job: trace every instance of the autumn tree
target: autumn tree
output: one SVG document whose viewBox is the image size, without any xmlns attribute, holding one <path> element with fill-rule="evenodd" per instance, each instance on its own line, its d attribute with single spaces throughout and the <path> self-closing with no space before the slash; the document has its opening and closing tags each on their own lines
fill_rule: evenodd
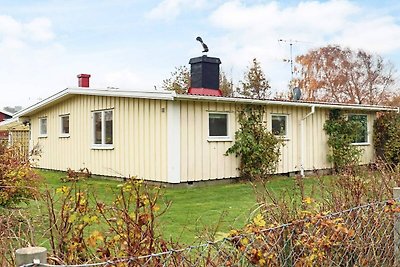
<svg viewBox="0 0 400 267">
<path fill-rule="evenodd" d="M 163 83 L 162 88 L 165 90 L 169 90 L 174 91 L 179 94 L 186 93 L 188 90 L 190 86 L 190 73 L 189 69 L 185 66 L 181 65 L 183 66 L 175 67 L 175 70 L 171 73 L 171 77 L 164 80 L 163 79 Z"/>
<path fill-rule="evenodd" d="M 269 98 L 271 94 L 270 89 L 271 87 L 259 63 L 255 57 L 252 61 L 251 67 L 249 67 L 247 72 L 245 72 L 243 80 L 239 82 L 239 86 L 237 89 L 238 94 L 247 97 L 258 99 L 264 99 Z"/>
<path fill-rule="evenodd" d="M 318 49 L 312 50 L 306 54 L 297 57 L 296 61 L 300 66 L 299 70 L 300 76 L 298 82 L 303 91 L 303 99 L 307 100 L 328 101 L 342 102 L 346 103 L 379 104 L 387 102 L 392 93 L 391 88 L 394 84 L 394 67 L 390 62 L 386 62 L 381 56 L 370 54 L 362 50 L 353 50 L 336 46 L 329 45 Z"/>
<path fill-rule="evenodd" d="M 175 67 L 175 70 L 171 73 L 171 77 L 164 80 L 163 81 L 162 89 L 166 90 L 174 91 L 179 94 L 187 93 L 190 86 L 190 70 L 185 66 Z M 233 84 L 232 79 L 227 76 L 225 72 L 221 71 L 219 79 L 220 89 L 223 96 L 229 97 L 233 97 Z"/>
<path fill-rule="evenodd" d="M 234 97 L 233 83 L 232 78 L 228 78 L 225 72 L 221 71 L 219 80 L 221 93 L 222 93 L 222 96 L 227 97 Z"/>
</svg>

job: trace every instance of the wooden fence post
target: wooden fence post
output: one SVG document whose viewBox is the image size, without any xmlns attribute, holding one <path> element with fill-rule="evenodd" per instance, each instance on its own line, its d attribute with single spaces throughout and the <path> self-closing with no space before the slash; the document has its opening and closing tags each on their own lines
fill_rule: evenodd
<svg viewBox="0 0 400 267">
<path fill-rule="evenodd" d="M 394 246 L 394 265 L 397 266 L 400 262 L 400 213 L 395 213 L 394 220 Z M 394 187 L 393 190 L 393 197 L 398 203 L 400 200 L 400 187 Z"/>
<path fill-rule="evenodd" d="M 16 250 L 15 254 L 16 258 L 16 266 L 18 267 L 25 264 L 34 263 L 47 263 L 47 249 L 43 247 L 28 247 L 24 248 L 21 248 Z"/>
</svg>

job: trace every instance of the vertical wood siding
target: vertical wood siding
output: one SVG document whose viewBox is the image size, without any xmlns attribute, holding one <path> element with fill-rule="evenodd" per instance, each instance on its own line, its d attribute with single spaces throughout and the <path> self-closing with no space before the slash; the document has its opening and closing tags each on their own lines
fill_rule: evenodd
<svg viewBox="0 0 400 267">
<path fill-rule="evenodd" d="M 233 155 L 225 156 L 227 149 L 233 145 L 233 136 L 238 126 L 235 113 L 237 109 L 236 105 L 231 103 L 226 103 L 181 101 L 181 181 L 186 182 L 219 179 L 240 176 L 237 169 L 240 160 Z M 229 116 L 229 122 L 228 131 L 232 137 L 231 141 L 208 141 L 208 112 L 228 112 Z"/>
<path fill-rule="evenodd" d="M 38 163 L 38 167 L 58 170 L 75 169 L 86 167 L 95 174 L 124 177 L 133 176 L 149 180 L 164 182 L 168 182 L 168 149 L 175 149 L 168 145 L 168 127 L 174 127 L 167 124 L 167 101 L 157 100 L 91 96 L 73 96 L 31 116 L 32 143 L 40 145 L 42 152 Z M 244 106 L 239 104 L 201 101 L 179 101 L 180 111 L 180 182 L 187 182 L 238 177 L 240 160 L 233 155 L 225 156 L 227 149 L 233 145 L 235 132 L 239 127 L 237 120 L 238 111 Z M 301 143 L 304 142 L 303 161 L 305 170 L 330 168 L 331 164 L 327 161 L 328 145 L 323 126 L 328 117 L 329 110 L 316 107 L 315 113 L 304 120 L 305 136 L 301 137 L 301 120 L 310 112 L 312 108 L 277 105 L 267 105 L 265 109 L 267 127 L 271 130 L 271 114 L 284 114 L 288 116 L 287 136 L 282 147 L 282 154 L 277 169 L 277 173 L 299 172 L 301 168 Z M 113 127 L 114 149 L 92 149 L 93 135 L 92 110 L 113 109 Z M 208 140 L 208 112 L 225 112 L 229 114 L 229 133 L 231 140 L 218 141 Z M 376 113 L 356 112 L 362 114 L 368 114 L 369 145 L 359 146 L 364 150 L 361 163 L 369 163 L 375 158 L 372 141 L 373 121 Z M 60 137 L 60 115 L 70 114 L 70 138 Z M 40 117 L 47 117 L 48 133 L 47 138 L 38 138 Z"/>
<path fill-rule="evenodd" d="M 39 143 L 42 150 L 41 156 L 38 163 L 39 167 L 64 171 L 68 168 L 77 169 L 87 167 L 92 173 L 97 174 L 122 177 L 137 176 L 144 179 L 165 182 L 167 178 L 167 125 L 166 120 L 167 108 L 166 101 L 158 100 L 90 96 L 89 96 L 75 96 L 37 113 L 31 117 L 32 138 L 34 143 Z M 114 149 L 92 149 L 93 131 L 92 111 L 106 109 L 113 109 L 113 129 Z M 70 137 L 66 138 L 60 137 L 60 120 L 59 115 L 70 114 Z M 38 138 L 39 128 L 39 118 L 47 116 L 48 134 L 46 138 Z"/>
<path fill-rule="evenodd" d="M 240 161 L 234 155 L 224 156 L 226 150 L 233 145 L 235 131 L 240 127 L 237 121 L 238 112 L 243 106 L 231 103 L 188 101 L 181 101 L 181 181 L 185 182 L 226 178 L 239 176 L 238 168 Z M 329 115 L 329 110 L 316 107 L 315 112 L 304 120 L 305 136 L 301 137 L 301 120 L 311 112 L 311 108 L 279 105 L 267 105 L 265 109 L 265 119 L 268 129 L 271 129 L 271 114 L 284 114 L 288 116 L 288 123 L 287 136 L 281 149 L 281 156 L 277 168 L 277 173 L 297 172 L 301 170 L 301 159 L 303 155 L 304 170 L 310 170 L 330 168 L 333 166 L 327 161 L 327 154 L 329 150 L 327 143 L 327 136 L 322 128 Z M 208 141 L 208 111 L 229 112 L 229 131 L 232 141 Z M 371 162 L 374 158 L 374 153 L 372 141 L 373 122 L 375 118 L 375 113 L 356 112 L 362 114 L 368 114 L 368 131 L 370 144 L 361 146 L 363 152 L 361 163 L 365 164 Z M 304 142 L 304 150 L 301 154 L 301 142 Z"/>
</svg>

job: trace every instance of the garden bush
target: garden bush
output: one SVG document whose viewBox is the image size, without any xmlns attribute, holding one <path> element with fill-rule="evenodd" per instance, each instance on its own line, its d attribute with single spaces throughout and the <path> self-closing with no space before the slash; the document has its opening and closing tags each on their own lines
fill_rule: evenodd
<svg viewBox="0 0 400 267">
<path fill-rule="evenodd" d="M 27 158 L 17 149 L 13 147 L 9 147 L 4 143 L 0 143 L 0 207 L 9 207 L 36 197 L 39 194 L 37 189 L 40 181 L 39 177 L 31 167 Z"/>
<path fill-rule="evenodd" d="M 276 170 L 276 166 L 279 160 L 280 154 L 280 149 L 283 142 L 280 138 L 275 136 L 272 132 L 268 131 L 265 123 L 263 120 L 265 112 L 262 106 L 254 107 L 247 106 L 243 110 L 239 112 L 238 119 L 240 127 L 235 134 L 235 144 L 227 150 L 226 154 L 234 154 L 240 158 L 240 165 L 239 169 L 241 173 L 241 178 L 252 179 L 256 179 L 263 178 L 272 173 Z"/>
<path fill-rule="evenodd" d="M 361 131 L 361 125 L 357 122 L 352 120 L 348 120 L 346 116 L 344 116 L 340 110 L 332 110 L 329 114 L 329 119 L 325 122 L 324 126 L 324 130 L 328 136 L 328 145 L 330 149 L 330 153 L 328 155 L 328 160 L 333 163 L 336 171 L 339 171 L 349 167 L 354 166 L 358 164 L 361 156 L 361 151 L 359 147 L 352 145 L 353 141 L 358 139 L 358 136 Z"/>
<path fill-rule="evenodd" d="M 388 163 L 394 165 L 398 165 L 400 162 L 400 113 L 384 113 L 379 116 L 376 120 L 374 124 L 374 137 L 375 151 L 377 156 L 384 160 Z"/>
</svg>

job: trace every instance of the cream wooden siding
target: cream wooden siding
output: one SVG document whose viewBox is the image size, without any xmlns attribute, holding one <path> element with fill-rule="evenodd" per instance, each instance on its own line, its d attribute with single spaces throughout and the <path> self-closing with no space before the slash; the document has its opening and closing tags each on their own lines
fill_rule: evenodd
<svg viewBox="0 0 400 267">
<path fill-rule="evenodd" d="M 188 101 L 181 101 L 181 181 L 185 182 L 235 177 L 239 176 L 238 168 L 240 163 L 239 159 L 232 155 L 224 156 L 226 150 L 233 145 L 235 131 L 240 127 L 237 121 L 237 113 L 243 106 L 231 103 Z M 301 137 L 301 120 L 311 112 L 311 108 L 277 105 L 265 106 L 267 127 L 271 130 L 271 114 L 283 114 L 288 116 L 288 123 L 287 136 L 281 149 L 281 157 L 277 167 L 277 173 L 297 172 L 301 170 L 301 158 L 303 156 L 304 170 L 309 170 L 331 168 L 332 166 L 327 159 L 328 148 L 327 139 L 323 126 L 329 115 L 329 109 L 316 108 L 314 113 L 304 120 L 305 137 Z M 209 111 L 228 112 L 229 116 L 229 131 L 232 141 L 208 141 L 208 115 Z M 360 146 L 364 151 L 361 164 L 370 163 L 374 158 L 374 153 L 372 141 L 372 130 L 375 113 L 356 112 L 360 114 L 368 114 L 369 144 Z M 304 141 L 304 150 L 301 154 L 301 145 Z"/>
<path fill-rule="evenodd" d="M 64 170 L 68 168 L 76 169 L 87 167 L 92 173 L 97 174 L 123 177 L 136 176 L 149 180 L 167 182 L 167 101 L 159 100 L 90 96 L 75 96 L 31 116 L 32 129 L 32 141 L 39 144 L 42 150 L 41 157 L 38 163 L 41 168 Z M 93 140 L 93 130 L 92 111 L 113 109 L 113 129 L 114 149 L 109 150 L 95 149 L 91 148 Z M 70 114 L 70 138 L 60 138 L 60 120 L 59 115 Z M 39 118 L 47 116 L 48 134 L 46 138 L 38 138 L 39 130 L 38 126 Z"/>
<path fill-rule="evenodd" d="M 226 178 L 231 177 L 238 177 L 239 173 L 237 169 L 240 160 L 233 155 L 225 156 L 227 149 L 233 145 L 234 134 L 238 126 L 235 112 L 237 109 L 236 104 L 228 103 L 181 101 L 181 181 L 186 182 Z M 228 131 L 233 140 L 230 141 L 208 141 L 208 112 L 227 112 L 229 117 L 229 122 Z"/>
</svg>

